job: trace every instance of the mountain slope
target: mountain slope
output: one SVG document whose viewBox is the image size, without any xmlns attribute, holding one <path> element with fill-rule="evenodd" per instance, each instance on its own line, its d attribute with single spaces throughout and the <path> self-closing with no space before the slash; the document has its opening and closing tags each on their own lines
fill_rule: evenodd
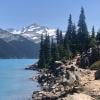
<svg viewBox="0 0 100 100">
<path fill-rule="evenodd" d="M 4 30 L 0 29 L 0 58 L 36 58 L 38 57 L 39 49 L 39 44 L 34 43 L 34 42 L 27 39 L 20 35 L 14 34 L 12 34 Z"/>
</svg>

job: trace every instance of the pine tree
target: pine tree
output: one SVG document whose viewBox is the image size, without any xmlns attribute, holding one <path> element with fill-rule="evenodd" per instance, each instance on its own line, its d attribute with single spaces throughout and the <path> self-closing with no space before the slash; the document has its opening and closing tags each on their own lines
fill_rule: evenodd
<svg viewBox="0 0 100 100">
<path fill-rule="evenodd" d="M 72 30 L 70 43 L 70 47 L 73 57 L 76 56 L 77 50 L 78 49 L 77 46 L 77 40 L 76 27 L 74 23 L 72 26 Z"/>
<path fill-rule="evenodd" d="M 72 31 L 72 24 L 73 26 L 72 21 L 72 17 L 70 13 L 68 21 L 68 26 L 64 39 L 64 45 L 65 49 L 67 49 L 67 45 L 70 44 L 71 37 Z"/>
<path fill-rule="evenodd" d="M 95 32 L 94 25 L 92 28 L 92 32 L 89 42 L 89 47 L 92 48 L 96 46 L 96 41 Z"/>
<path fill-rule="evenodd" d="M 94 38 L 95 38 L 95 30 L 93 25 L 92 29 L 92 33 L 91 37 Z"/>
<path fill-rule="evenodd" d="M 74 44 L 78 43 L 77 42 L 77 38 L 76 27 L 74 23 L 72 26 L 72 28 L 71 39 L 71 43 Z"/>
<path fill-rule="evenodd" d="M 86 51 L 88 48 L 88 38 L 89 36 L 87 26 L 85 20 L 86 19 L 85 16 L 84 12 L 84 8 L 82 6 L 81 11 L 81 13 L 79 18 L 78 27 L 78 40 L 79 44 L 80 48 L 79 46 L 81 52 Z"/>
<path fill-rule="evenodd" d="M 70 49 L 72 36 L 72 28 L 73 24 L 72 21 L 72 17 L 70 13 L 68 21 L 68 26 L 64 39 L 63 48 L 59 51 L 63 51 L 63 55 L 60 55 L 64 58 L 69 59 L 70 59 L 72 55 L 72 53 Z M 60 53 L 62 54 L 62 52 Z"/>
<path fill-rule="evenodd" d="M 64 42 L 64 47 L 65 47 L 67 52 L 70 52 L 70 55 L 72 55 L 72 53 L 74 57 L 76 54 L 76 42 L 77 38 L 76 31 L 76 27 L 72 22 L 72 18 L 71 14 L 70 14 L 68 22 L 68 26 L 67 31 L 65 35 Z M 67 54 L 67 56 L 68 56 L 68 55 Z"/>
<path fill-rule="evenodd" d="M 49 65 L 51 62 L 51 54 L 50 43 L 50 39 L 49 35 L 46 34 L 45 36 L 44 45 L 44 49 L 45 61 L 45 66 L 46 68 L 50 66 Z"/>
<path fill-rule="evenodd" d="M 65 58 L 66 54 L 65 52 L 67 52 L 65 50 L 63 40 L 64 42 L 63 38 L 62 31 L 61 32 L 58 28 L 56 34 L 57 39 L 56 37 L 57 41 L 57 50 L 59 54 L 59 58 L 60 60 L 64 58 Z"/>
<path fill-rule="evenodd" d="M 57 46 L 56 42 L 55 44 L 52 36 L 52 38 L 51 41 L 52 39 L 51 44 L 51 52 L 52 62 L 59 60 L 59 54 Z"/>
<path fill-rule="evenodd" d="M 42 68 L 45 66 L 45 61 L 44 48 L 44 44 L 43 35 L 42 33 L 41 37 L 40 50 L 39 58 L 38 65 L 41 69 Z"/>
<path fill-rule="evenodd" d="M 72 29 L 72 15 L 70 13 L 69 17 L 68 24 L 67 34 L 66 34 L 69 41 L 71 39 Z"/>
<path fill-rule="evenodd" d="M 68 21 L 68 26 L 67 31 L 65 35 L 65 41 L 68 40 L 68 42 L 71 38 L 72 28 L 72 17 L 70 13 Z"/>
</svg>

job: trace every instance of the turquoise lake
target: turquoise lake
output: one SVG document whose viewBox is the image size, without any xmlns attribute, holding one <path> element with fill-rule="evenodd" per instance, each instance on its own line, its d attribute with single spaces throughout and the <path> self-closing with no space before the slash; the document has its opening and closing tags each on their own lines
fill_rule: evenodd
<svg viewBox="0 0 100 100">
<path fill-rule="evenodd" d="M 35 71 L 24 70 L 24 68 L 31 64 L 35 63 L 38 60 L 30 59 L 0 59 L 0 100 L 29 100 L 30 97 L 31 99 L 32 92 L 35 91 L 39 90 L 39 87 L 37 87 L 38 84 L 35 80 L 34 82 L 31 80 L 29 79 L 33 76 L 35 76 L 39 73 Z"/>
</svg>

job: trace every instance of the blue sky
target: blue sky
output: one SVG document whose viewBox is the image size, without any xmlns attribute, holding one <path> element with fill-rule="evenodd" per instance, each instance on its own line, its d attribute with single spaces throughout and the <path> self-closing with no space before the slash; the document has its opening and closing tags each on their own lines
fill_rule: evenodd
<svg viewBox="0 0 100 100">
<path fill-rule="evenodd" d="M 86 20 L 89 30 L 91 29 L 92 25 L 94 25 L 97 31 L 100 27 L 100 0 L 0 0 L 0 27 L 5 29 L 8 28 L 19 28 L 24 26 L 29 25 L 33 23 L 38 23 L 36 24 L 47 26 L 51 28 L 57 28 L 57 27 L 63 30 L 66 30 L 67 26 L 68 17 L 70 13 L 72 14 L 73 18 L 73 22 L 77 23 L 79 18 L 80 10 L 81 6 L 83 6 L 85 10 L 86 18 L 87 18 Z"/>
</svg>

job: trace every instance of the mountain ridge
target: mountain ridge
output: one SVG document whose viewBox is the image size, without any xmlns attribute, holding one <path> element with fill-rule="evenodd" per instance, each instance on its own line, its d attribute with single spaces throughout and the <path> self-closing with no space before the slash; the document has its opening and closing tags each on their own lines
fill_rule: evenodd
<svg viewBox="0 0 100 100">
<path fill-rule="evenodd" d="M 33 41 L 36 43 L 39 43 L 40 41 L 41 34 L 45 34 L 43 35 L 48 34 L 51 36 L 55 36 L 56 32 L 56 29 L 52 28 L 52 29 L 45 26 L 41 26 L 35 23 L 34 24 L 28 25 L 25 27 L 23 27 L 19 29 L 12 29 L 14 28 L 7 29 L 7 31 L 13 34 L 20 34 L 20 35 Z"/>
</svg>

